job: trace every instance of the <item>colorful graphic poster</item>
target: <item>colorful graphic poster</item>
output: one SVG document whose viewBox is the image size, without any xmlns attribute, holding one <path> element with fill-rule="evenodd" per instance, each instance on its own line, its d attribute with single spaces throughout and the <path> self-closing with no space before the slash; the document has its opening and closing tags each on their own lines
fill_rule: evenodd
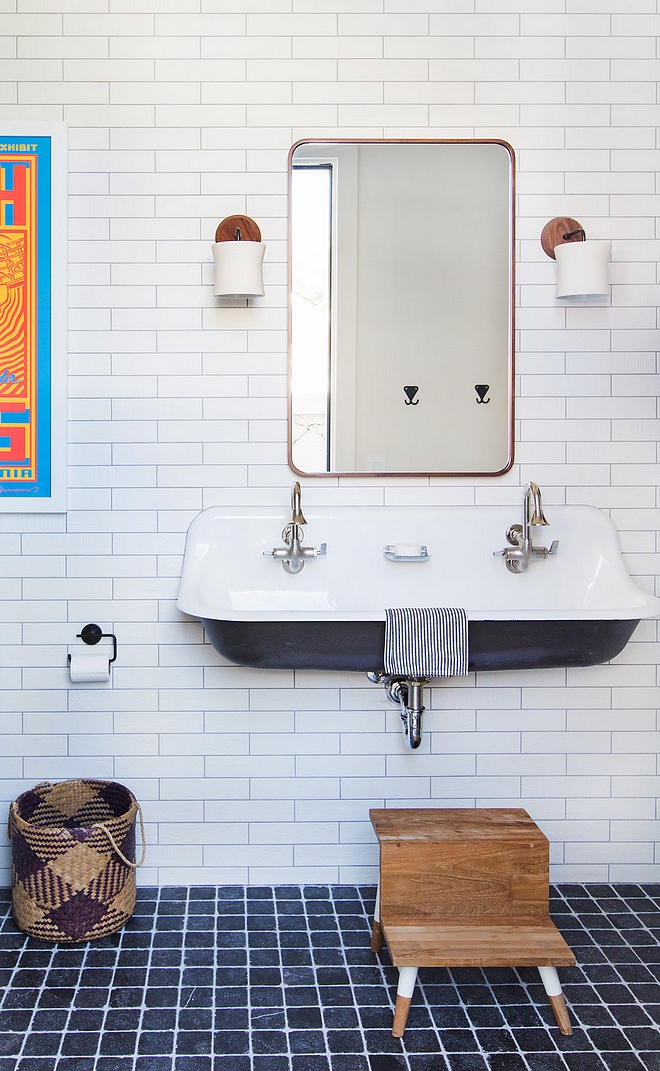
<svg viewBox="0 0 660 1071">
<path fill-rule="evenodd" d="M 20 501 L 52 502 L 54 482 L 52 433 L 54 336 L 53 327 L 53 136 L 0 133 L 0 502 L 15 500 L 15 509 L 21 509 Z"/>
</svg>

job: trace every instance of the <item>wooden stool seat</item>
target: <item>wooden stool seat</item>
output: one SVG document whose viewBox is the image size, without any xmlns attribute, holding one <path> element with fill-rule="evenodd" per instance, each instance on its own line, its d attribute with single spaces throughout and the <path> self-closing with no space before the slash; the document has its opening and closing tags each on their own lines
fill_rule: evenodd
<svg viewBox="0 0 660 1071">
<path fill-rule="evenodd" d="M 380 877 L 371 948 L 378 953 L 384 935 L 394 964 L 400 971 L 393 1035 L 403 1035 L 418 968 L 473 966 L 537 967 L 562 1033 L 573 1033 L 555 967 L 575 965 L 575 957 L 549 916 L 549 853 L 547 839 L 524 810 L 504 808 L 472 809 L 371 809 L 370 816 L 380 844 Z"/>
</svg>

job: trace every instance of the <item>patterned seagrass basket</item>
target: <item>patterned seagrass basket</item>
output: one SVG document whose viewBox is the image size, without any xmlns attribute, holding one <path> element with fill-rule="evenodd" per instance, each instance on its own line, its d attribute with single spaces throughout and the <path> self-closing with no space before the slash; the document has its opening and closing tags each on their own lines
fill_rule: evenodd
<svg viewBox="0 0 660 1071">
<path fill-rule="evenodd" d="M 132 915 L 136 899 L 135 871 L 145 858 L 144 829 L 141 808 L 132 793 L 121 784 L 102 780 L 80 779 L 52 784 L 45 782 L 22 794 L 10 806 L 8 830 L 12 845 L 12 905 L 14 918 L 19 928 L 27 934 L 45 941 L 78 942 L 102 938 L 122 927 Z M 142 840 L 142 859 L 135 863 L 135 815 L 140 817 Z"/>
</svg>

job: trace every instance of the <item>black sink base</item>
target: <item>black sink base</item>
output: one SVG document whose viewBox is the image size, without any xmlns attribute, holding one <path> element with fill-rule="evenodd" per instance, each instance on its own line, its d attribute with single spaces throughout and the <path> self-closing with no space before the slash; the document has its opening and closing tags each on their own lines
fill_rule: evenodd
<svg viewBox="0 0 660 1071">
<path fill-rule="evenodd" d="M 385 622 L 314 621 L 254 622 L 201 619 L 214 648 L 232 663 L 256 668 L 383 671 Z M 531 621 L 469 621 L 470 670 L 494 670 L 548 668 L 596 665 L 608 661 L 624 649 L 639 620 L 537 620 Z"/>
</svg>

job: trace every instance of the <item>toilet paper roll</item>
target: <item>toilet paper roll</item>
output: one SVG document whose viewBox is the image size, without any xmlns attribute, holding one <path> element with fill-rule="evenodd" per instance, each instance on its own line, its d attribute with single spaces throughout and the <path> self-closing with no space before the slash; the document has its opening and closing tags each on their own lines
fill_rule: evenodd
<svg viewBox="0 0 660 1071">
<path fill-rule="evenodd" d="M 71 681 L 75 683 L 108 681 L 110 677 L 110 666 L 107 654 L 92 652 L 82 652 L 70 655 L 69 667 Z"/>
</svg>

